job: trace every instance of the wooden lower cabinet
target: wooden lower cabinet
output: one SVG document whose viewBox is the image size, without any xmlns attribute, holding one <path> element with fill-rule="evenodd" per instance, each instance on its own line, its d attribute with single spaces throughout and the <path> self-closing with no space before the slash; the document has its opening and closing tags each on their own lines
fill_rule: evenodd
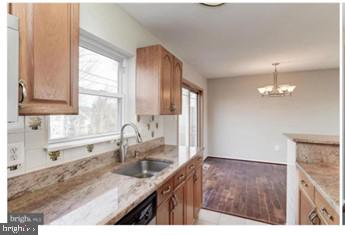
<svg viewBox="0 0 345 235">
<path fill-rule="evenodd" d="M 171 211 L 172 215 L 172 224 L 175 225 L 182 225 L 184 224 L 185 204 L 186 199 L 185 198 L 185 182 L 184 182 L 178 186 L 174 191 L 172 198 L 173 202 L 173 206 Z"/>
<path fill-rule="evenodd" d="M 185 224 L 193 224 L 194 222 L 195 217 L 194 216 L 194 175 L 196 174 L 192 174 L 187 178 L 186 183 L 186 193 L 185 216 Z"/>
<path fill-rule="evenodd" d="M 202 164 L 200 164 L 196 169 L 196 171 L 194 177 L 194 182 L 193 186 L 194 192 L 193 196 L 194 198 L 194 217 L 195 219 L 198 218 L 199 212 L 201 208 L 202 204 L 202 198 L 203 194 L 202 185 Z"/>
<path fill-rule="evenodd" d="M 157 190 L 158 197 L 161 198 L 159 194 L 166 191 L 166 187 L 170 184 L 173 178 L 174 184 L 173 193 L 165 198 L 162 203 L 159 199 L 158 201 L 156 217 L 156 225 L 177 225 L 188 224 L 186 225 L 194 224 L 195 220 L 198 218 L 198 214 L 201 207 L 202 201 L 202 162 L 198 161 L 193 170 L 183 169 L 181 169 L 166 182 L 162 187 Z M 187 174 L 183 181 L 178 179 L 181 179 L 183 174 Z M 179 180 L 177 184 L 176 182 Z"/>
<path fill-rule="evenodd" d="M 313 224 L 312 219 L 311 217 L 313 213 L 316 213 L 316 208 L 314 204 L 304 191 L 301 189 L 299 189 L 299 224 L 302 225 L 311 225 Z M 320 220 L 315 217 L 313 220 L 315 224 L 316 220 Z M 316 216 L 317 216 L 317 214 L 313 215 Z"/>
<path fill-rule="evenodd" d="M 339 219 L 339 215 L 330 205 L 325 199 L 318 191 L 308 178 L 301 172 L 299 172 L 299 176 L 298 207 L 298 224 L 303 225 L 339 225 L 340 220 Z"/>
<path fill-rule="evenodd" d="M 159 225 L 168 225 L 172 224 L 171 211 L 172 206 L 172 202 L 171 198 L 168 198 L 168 199 L 161 203 L 157 208 L 156 215 L 157 213 L 156 220 L 156 224 Z"/>
</svg>

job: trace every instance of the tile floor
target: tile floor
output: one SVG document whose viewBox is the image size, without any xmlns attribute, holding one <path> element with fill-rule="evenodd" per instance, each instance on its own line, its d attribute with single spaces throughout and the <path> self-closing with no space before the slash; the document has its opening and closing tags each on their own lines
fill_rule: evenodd
<svg viewBox="0 0 345 235">
<path fill-rule="evenodd" d="M 199 214 L 199 218 L 195 223 L 195 225 L 269 225 L 264 223 L 263 223 L 252 220 L 246 219 L 239 217 L 229 215 L 212 211 L 203 209 L 201 209 Z"/>
</svg>

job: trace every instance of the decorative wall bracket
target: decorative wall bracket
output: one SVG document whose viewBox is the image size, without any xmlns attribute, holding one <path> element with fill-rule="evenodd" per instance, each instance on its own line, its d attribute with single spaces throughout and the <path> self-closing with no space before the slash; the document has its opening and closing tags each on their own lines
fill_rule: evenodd
<svg viewBox="0 0 345 235">
<path fill-rule="evenodd" d="M 88 152 L 92 152 L 94 148 L 94 145 L 92 144 L 88 144 L 86 147 L 86 148 Z"/>
<path fill-rule="evenodd" d="M 50 151 L 52 152 L 48 152 L 48 154 L 51 160 L 54 161 L 55 161 L 60 157 L 61 153 L 60 151 Z"/>
<path fill-rule="evenodd" d="M 18 167 L 22 164 L 18 164 L 10 166 L 6 167 L 11 171 L 14 171 L 18 169 Z"/>
<path fill-rule="evenodd" d="M 28 125 L 29 123 L 29 127 L 33 130 L 39 130 L 37 129 L 41 128 L 42 123 L 42 119 L 39 117 L 30 117 L 29 120 Z"/>
</svg>

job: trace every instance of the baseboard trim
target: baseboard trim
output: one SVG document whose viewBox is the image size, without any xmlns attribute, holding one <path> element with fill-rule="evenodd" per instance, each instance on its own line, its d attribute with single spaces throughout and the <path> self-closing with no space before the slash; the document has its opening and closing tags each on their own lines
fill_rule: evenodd
<svg viewBox="0 0 345 235">
<path fill-rule="evenodd" d="M 217 210 L 213 209 L 202 206 L 202 209 L 211 211 L 224 214 L 237 217 L 249 220 L 252 220 L 258 222 L 264 223 L 268 225 L 284 225 L 287 223 L 283 224 L 273 223 L 263 220 L 257 218 L 249 217 L 235 213 L 225 212 L 227 211 Z"/>
<path fill-rule="evenodd" d="M 278 165 L 287 166 L 287 163 L 271 162 L 266 161 L 262 161 L 247 159 L 243 159 L 231 157 L 219 156 L 215 156 L 210 155 L 206 156 L 204 160 L 206 160 L 208 158 L 216 158 L 231 160 L 242 161 L 249 162 L 253 162 L 267 164 Z"/>
</svg>

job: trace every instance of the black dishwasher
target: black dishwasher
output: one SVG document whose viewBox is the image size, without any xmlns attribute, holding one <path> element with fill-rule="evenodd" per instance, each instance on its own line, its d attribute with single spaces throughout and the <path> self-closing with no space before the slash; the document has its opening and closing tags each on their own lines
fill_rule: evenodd
<svg viewBox="0 0 345 235">
<path fill-rule="evenodd" d="M 155 220 L 156 210 L 156 205 L 157 199 L 156 192 L 155 192 L 148 197 L 136 207 L 133 209 L 126 215 L 120 220 L 115 224 L 118 225 L 143 225 L 152 224 L 152 221 Z"/>
</svg>

